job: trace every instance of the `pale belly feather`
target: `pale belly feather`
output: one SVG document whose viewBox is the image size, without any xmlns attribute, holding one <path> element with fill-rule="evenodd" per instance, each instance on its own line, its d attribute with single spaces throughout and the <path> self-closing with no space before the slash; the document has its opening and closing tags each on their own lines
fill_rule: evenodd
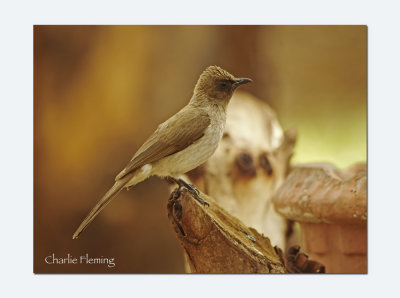
<svg viewBox="0 0 400 298">
<path fill-rule="evenodd" d="M 153 174 L 160 176 L 177 176 L 193 169 L 205 162 L 215 151 L 217 148 L 221 139 L 224 127 L 224 122 L 220 125 L 211 125 L 206 130 L 204 136 L 185 149 L 179 152 L 165 158 L 153 164 Z"/>
</svg>

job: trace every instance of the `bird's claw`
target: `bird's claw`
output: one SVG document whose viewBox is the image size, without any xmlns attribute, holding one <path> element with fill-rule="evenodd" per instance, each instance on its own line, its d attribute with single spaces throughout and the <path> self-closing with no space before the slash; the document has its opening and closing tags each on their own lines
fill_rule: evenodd
<svg viewBox="0 0 400 298">
<path fill-rule="evenodd" d="M 209 203 L 203 199 L 199 196 L 199 191 L 195 188 L 190 189 L 190 187 L 188 190 L 193 196 L 196 200 L 204 206 L 209 206 Z"/>
<path fill-rule="evenodd" d="M 198 195 L 196 195 L 198 194 L 194 195 L 195 199 L 199 202 L 204 206 L 210 207 L 208 206 L 210 206 L 208 202 L 204 200 Z"/>
<path fill-rule="evenodd" d="M 200 193 L 198 189 L 192 184 L 188 184 L 195 193 L 199 196 Z"/>
<path fill-rule="evenodd" d="M 188 191 L 192 194 L 194 198 L 204 206 L 209 206 L 209 203 L 201 198 L 199 195 L 200 193 L 198 189 L 193 185 L 188 183 L 181 179 L 178 180 L 178 181 L 180 185 L 183 185 L 187 191 Z"/>
</svg>

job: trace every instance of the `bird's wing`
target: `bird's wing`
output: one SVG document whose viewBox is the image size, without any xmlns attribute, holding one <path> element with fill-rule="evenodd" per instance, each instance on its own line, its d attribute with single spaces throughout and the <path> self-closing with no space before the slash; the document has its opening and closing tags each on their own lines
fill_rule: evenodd
<svg viewBox="0 0 400 298">
<path fill-rule="evenodd" d="M 130 173 L 136 170 L 144 165 L 158 160 L 162 158 L 180 151 L 184 149 L 204 135 L 204 131 L 210 125 L 210 119 L 207 113 L 199 110 L 183 110 L 159 126 L 149 139 L 141 146 L 132 159 L 122 171 L 117 175 L 115 180 L 121 179 Z"/>
</svg>

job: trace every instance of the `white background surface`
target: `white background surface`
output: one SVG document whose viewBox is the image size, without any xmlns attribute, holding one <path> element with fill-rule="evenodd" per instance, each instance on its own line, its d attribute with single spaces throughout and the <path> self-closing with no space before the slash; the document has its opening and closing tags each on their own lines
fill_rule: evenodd
<svg viewBox="0 0 400 298">
<path fill-rule="evenodd" d="M 196 1 L 71 1 L 3 1 L 0 8 L 0 62 L 1 180 L 1 210 L 0 214 L 1 230 L 0 259 L 1 266 L 0 293 L 1 297 L 75 297 L 150 296 L 164 297 L 175 296 L 206 297 L 219 296 L 250 297 L 257 294 L 267 297 L 365 297 L 381 295 L 392 297 L 399 295 L 399 263 L 397 253 L 399 245 L 398 226 L 400 196 L 396 187 L 399 183 L 399 94 L 400 77 L 399 52 L 399 2 L 393 1 L 252 1 L 248 0 L 212 1 L 208 0 Z M 368 95 L 368 151 L 369 181 L 368 215 L 369 275 L 329 275 L 325 276 L 289 275 L 47 275 L 33 275 L 33 268 L 33 152 L 33 24 L 368 24 Z"/>
</svg>

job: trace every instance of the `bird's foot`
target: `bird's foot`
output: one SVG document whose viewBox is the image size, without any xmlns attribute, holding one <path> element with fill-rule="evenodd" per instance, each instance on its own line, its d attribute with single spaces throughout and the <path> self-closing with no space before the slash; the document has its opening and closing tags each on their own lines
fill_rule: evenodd
<svg viewBox="0 0 400 298">
<path fill-rule="evenodd" d="M 200 194 L 199 190 L 193 185 L 186 182 L 182 179 L 176 179 L 173 177 L 170 176 L 165 178 L 170 182 L 176 182 L 174 183 L 178 184 L 178 188 L 175 192 L 176 196 L 179 197 L 181 190 L 182 187 L 186 188 L 184 189 L 186 190 L 192 194 L 194 198 L 204 206 L 209 206 L 209 203 L 201 198 L 199 194 Z"/>
<path fill-rule="evenodd" d="M 200 191 L 192 184 L 186 183 L 186 182 L 182 180 L 183 182 L 187 184 L 187 186 L 184 186 L 194 192 L 198 195 L 200 195 Z"/>
<path fill-rule="evenodd" d="M 200 193 L 198 189 L 193 185 L 186 182 L 182 179 L 178 179 L 177 182 L 179 186 L 183 186 L 192 194 L 194 198 L 204 206 L 209 206 L 209 203 L 201 198 L 199 195 Z"/>
<path fill-rule="evenodd" d="M 210 204 L 199 196 L 197 193 L 194 193 L 193 195 L 198 202 L 199 202 L 204 206 L 210 207 L 209 206 Z"/>
</svg>

